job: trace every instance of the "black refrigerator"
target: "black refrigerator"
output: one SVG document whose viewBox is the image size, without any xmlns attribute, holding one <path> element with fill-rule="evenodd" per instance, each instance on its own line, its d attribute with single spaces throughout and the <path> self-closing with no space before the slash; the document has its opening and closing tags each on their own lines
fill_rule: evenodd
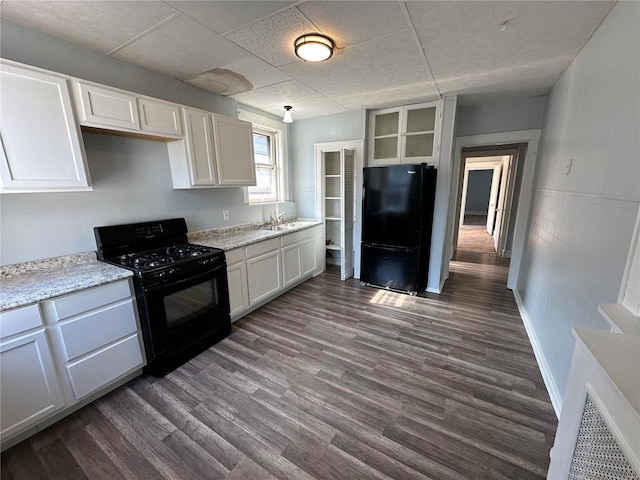
<svg viewBox="0 0 640 480">
<path fill-rule="evenodd" d="M 383 167 L 374 167 L 364 168 L 362 241 L 361 248 L 361 267 L 360 280 L 364 284 L 415 294 L 419 291 L 425 290 L 427 284 L 436 180 L 436 169 L 426 164 L 415 164 Z"/>
</svg>

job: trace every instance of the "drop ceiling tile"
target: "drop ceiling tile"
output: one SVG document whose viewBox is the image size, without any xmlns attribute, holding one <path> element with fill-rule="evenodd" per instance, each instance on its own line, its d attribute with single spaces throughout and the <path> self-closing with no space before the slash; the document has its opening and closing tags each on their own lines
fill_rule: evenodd
<svg viewBox="0 0 640 480">
<path fill-rule="evenodd" d="M 291 105 L 294 120 L 308 118 L 316 116 L 342 112 L 347 109 L 294 80 L 250 91 L 232 96 L 240 103 L 245 104 L 279 116 L 283 114 L 285 105 Z"/>
<path fill-rule="evenodd" d="M 295 39 L 304 34 L 317 31 L 314 25 L 306 19 L 297 8 L 293 7 L 286 10 L 239 29 L 225 36 L 226 38 L 275 67 L 279 67 L 294 62 L 303 62 L 294 54 L 293 45 Z"/>
<path fill-rule="evenodd" d="M 545 77 L 550 80 L 562 73 L 611 8 L 613 2 L 408 2 L 407 7 L 437 84 L 443 92 L 450 92 L 460 88 L 479 87 L 484 84 L 499 84 L 502 77 L 505 84 L 519 80 L 526 81 L 532 74 L 537 78 Z"/>
<path fill-rule="evenodd" d="M 0 8 L 0 16 L 17 23 L 101 52 L 107 53 L 168 18 L 177 13 L 174 9 L 161 2 L 153 1 L 40 1 L 6 0 Z"/>
<path fill-rule="evenodd" d="M 367 108 L 404 103 L 408 100 L 430 100 L 440 98 L 423 59 L 421 52 L 410 33 L 403 32 L 338 51 L 330 60 L 319 63 L 299 62 L 282 67 L 281 70 L 316 91 L 328 97 L 348 109 Z"/>
<path fill-rule="evenodd" d="M 368 1 L 312 1 L 302 3 L 297 7 L 320 31 L 334 40 L 338 48 L 353 45 L 384 36 L 410 29 L 400 4 L 396 2 Z"/>
<path fill-rule="evenodd" d="M 148 69 L 177 78 L 182 78 L 194 75 L 229 63 L 246 55 L 244 51 L 193 20 L 180 14 L 179 16 L 117 51 L 113 56 L 119 59 L 142 66 Z"/>
<path fill-rule="evenodd" d="M 278 11 L 296 3 L 291 1 L 169 1 L 168 4 L 216 32 L 222 34 L 229 32 L 241 26 L 254 21 Z"/>
<path fill-rule="evenodd" d="M 213 70 L 197 75 L 192 78 L 185 80 L 186 82 L 223 95 L 231 95 L 291 80 L 289 76 L 272 67 L 265 62 L 255 57 L 248 55 L 236 61 Z"/>
</svg>

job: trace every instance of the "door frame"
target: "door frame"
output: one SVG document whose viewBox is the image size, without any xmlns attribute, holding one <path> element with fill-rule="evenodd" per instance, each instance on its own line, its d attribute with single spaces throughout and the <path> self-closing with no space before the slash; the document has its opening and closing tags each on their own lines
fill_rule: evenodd
<svg viewBox="0 0 640 480">
<path fill-rule="evenodd" d="M 355 174 L 354 187 L 355 200 L 354 219 L 354 243 L 353 247 L 354 253 L 354 278 L 360 279 L 360 268 L 361 260 L 360 256 L 361 230 L 362 202 L 362 191 L 364 160 L 364 139 L 359 140 L 351 140 L 332 142 L 323 142 L 314 144 L 315 175 L 315 220 L 322 220 L 323 208 L 323 180 L 321 176 L 322 168 L 322 151 L 339 151 L 343 149 L 351 150 L 355 150 L 354 163 L 354 170 Z M 324 233 L 325 229 L 323 227 L 323 246 L 324 244 Z"/>
<path fill-rule="evenodd" d="M 511 289 L 517 288 L 518 279 L 523 256 L 524 247 L 529 228 L 529 219 L 533 194 L 533 188 L 541 129 L 517 131 L 457 137 L 454 152 L 454 162 L 449 189 L 449 201 L 450 205 L 447 236 L 445 247 L 447 254 L 444 258 L 451 258 L 452 250 L 452 240 L 456 224 L 455 220 L 456 208 L 451 208 L 458 197 L 460 171 L 462 160 L 462 148 L 507 145 L 521 143 L 527 144 L 526 158 L 520 166 L 523 170 L 516 217 L 507 287 Z M 448 278 L 449 267 L 447 262 L 444 278 Z"/>
</svg>

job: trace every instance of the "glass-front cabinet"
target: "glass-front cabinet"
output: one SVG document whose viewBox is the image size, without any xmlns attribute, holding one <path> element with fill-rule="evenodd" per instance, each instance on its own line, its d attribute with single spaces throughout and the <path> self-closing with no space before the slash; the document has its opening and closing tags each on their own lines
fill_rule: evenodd
<svg viewBox="0 0 640 480">
<path fill-rule="evenodd" d="M 373 166 L 420 163 L 428 163 L 437 167 L 441 118 L 441 102 L 437 101 L 372 111 L 369 114 L 369 155 L 367 166 Z"/>
</svg>

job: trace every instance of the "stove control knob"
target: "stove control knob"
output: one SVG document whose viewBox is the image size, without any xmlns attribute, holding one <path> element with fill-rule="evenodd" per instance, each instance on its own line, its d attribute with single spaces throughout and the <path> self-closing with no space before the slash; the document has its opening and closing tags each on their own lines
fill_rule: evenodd
<svg viewBox="0 0 640 480">
<path fill-rule="evenodd" d="M 164 272 L 160 272 L 157 274 L 158 278 L 162 278 L 167 274 Z"/>
<path fill-rule="evenodd" d="M 172 268 L 173 269 L 169 269 L 168 272 L 169 275 L 173 275 L 176 271 L 176 270 Z"/>
</svg>

